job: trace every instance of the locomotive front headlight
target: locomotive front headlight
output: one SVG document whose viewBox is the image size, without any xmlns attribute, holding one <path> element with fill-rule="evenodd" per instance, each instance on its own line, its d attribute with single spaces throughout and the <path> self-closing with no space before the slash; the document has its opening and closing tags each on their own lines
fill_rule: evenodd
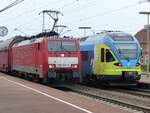
<svg viewBox="0 0 150 113">
<path fill-rule="evenodd" d="M 71 67 L 73 68 L 77 68 L 79 66 L 76 64 L 72 64 Z"/>
<path fill-rule="evenodd" d="M 49 67 L 50 68 L 54 68 L 56 66 L 54 64 L 50 64 Z"/>
<path fill-rule="evenodd" d="M 79 66 L 75 65 L 74 64 L 74 68 L 77 68 Z"/>
<path fill-rule="evenodd" d="M 121 67 L 122 67 L 122 64 L 118 63 L 114 63 L 114 65 Z"/>
</svg>

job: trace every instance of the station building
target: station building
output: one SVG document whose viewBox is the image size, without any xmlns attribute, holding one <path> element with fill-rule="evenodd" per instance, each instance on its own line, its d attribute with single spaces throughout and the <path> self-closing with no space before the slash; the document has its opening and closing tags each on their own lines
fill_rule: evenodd
<svg viewBox="0 0 150 113">
<path fill-rule="evenodd" d="M 146 64 L 148 56 L 147 47 L 147 43 L 148 45 L 149 43 L 149 51 L 150 51 L 150 42 L 148 43 L 147 40 L 148 34 L 147 36 L 148 33 L 147 32 L 149 27 L 149 35 L 150 33 L 150 24 L 149 26 L 147 25 L 145 26 L 144 27 L 144 28 L 135 34 L 135 36 L 138 40 L 140 43 L 142 49 L 141 58 L 141 63 L 142 63 Z M 150 56 L 150 52 L 149 52 L 149 56 Z"/>
</svg>

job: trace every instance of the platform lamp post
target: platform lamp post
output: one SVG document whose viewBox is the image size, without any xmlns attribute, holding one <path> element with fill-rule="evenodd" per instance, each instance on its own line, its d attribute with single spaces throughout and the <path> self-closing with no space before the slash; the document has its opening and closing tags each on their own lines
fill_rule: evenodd
<svg viewBox="0 0 150 113">
<path fill-rule="evenodd" d="M 86 31 L 87 29 L 91 29 L 91 27 L 78 27 L 78 29 L 83 29 L 84 31 L 84 36 L 86 36 Z"/>
<path fill-rule="evenodd" d="M 147 32 L 147 58 L 148 56 L 147 61 L 148 59 L 147 66 L 147 72 L 149 72 L 149 65 L 150 67 L 149 63 L 150 55 L 150 49 L 149 48 L 150 44 L 149 46 L 150 42 L 150 27 L 149 20 L 150 12 L 139 12 L 139 14 L 142 14 L 147 15 L 147 28 L 146 26 Z"/>
</svg>

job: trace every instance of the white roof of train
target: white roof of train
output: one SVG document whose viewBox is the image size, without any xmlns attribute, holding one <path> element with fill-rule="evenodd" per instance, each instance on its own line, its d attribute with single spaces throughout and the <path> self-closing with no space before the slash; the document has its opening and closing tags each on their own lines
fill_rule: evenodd
<svg viewBox="0 0 150 113">
<path fill-rule="evenodd" d="M 13 45 L 13 47 L 17 47 L 27 45 L 34 43 L 38 43 L 42 41 L 44 39 L 42 38 L 32 38 L 34 39 L 30 39 L 28 40 L 22 41 Z"/>
<path fill-rule="evenodd" d="M 13 37 L 9 39 L 8 39 L 5 41 L 1 41 L 0 44 L 0 50 L 8 50 L 10 45 L 15 42 L 17 42 L 25 39 L 23 38 L 25 37 L 21 37 L 17 36 L 18 37 Z"/>
</svg>

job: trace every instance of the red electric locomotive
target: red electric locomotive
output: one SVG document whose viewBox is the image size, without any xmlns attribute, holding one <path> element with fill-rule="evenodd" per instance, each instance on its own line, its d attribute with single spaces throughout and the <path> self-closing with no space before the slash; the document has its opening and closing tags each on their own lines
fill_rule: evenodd
<svg viewBox="0 0 150 113">
<path fill-rule="evenodd" d="M 80 57 L 79 44 L 77 40 L 76 39 L 66 38 L 54 38 L 44 37 L 42 38 L 34 38 L 26 40 L 16 43 L 12 46 L 12 52 L 10 56 L 11 58 L 11 71 L 19 72 L 20 73 L 25 75 L 25 77 L 28 77 L 40 80 L 42 79 L 45 82 L 52 79 L 61 80 L 68 79 L 66 80 L 71 80 L 75 78 L 79 78 L 80 72 Z"/>
</svg>

